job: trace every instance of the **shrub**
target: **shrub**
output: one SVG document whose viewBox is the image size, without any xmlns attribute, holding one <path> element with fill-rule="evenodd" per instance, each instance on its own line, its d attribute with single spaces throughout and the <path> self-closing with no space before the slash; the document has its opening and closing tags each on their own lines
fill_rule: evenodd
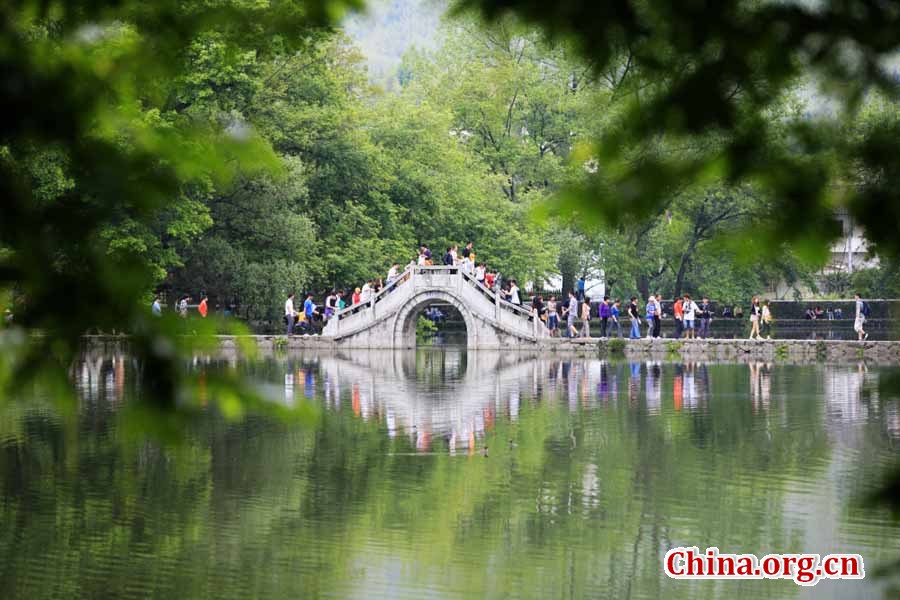
<svg viewBox="0 0 900 600">
<path fill-rule="evenodd" d="M 607 345 L 608 353 L 619 354 L 623 354 L 626 346 L 626 340 L 622 338 L 613 338 L 608 341 Z"/>
<path fill-rule="evenodd" d="M 432 321 L 423 316 L 419 316 L 416 326 L 416 337 L 417 341 L 430 341 L 434 336 L 437 331 L 437 325 Z"/>
</svg>

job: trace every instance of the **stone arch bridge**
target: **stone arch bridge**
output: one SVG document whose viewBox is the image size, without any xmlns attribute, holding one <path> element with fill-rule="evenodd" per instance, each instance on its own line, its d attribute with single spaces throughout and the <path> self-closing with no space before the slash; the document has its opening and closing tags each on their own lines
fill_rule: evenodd
<svg viewBox="0 0 900 600">
<path fill-rule="evenodd" d="M 527 309 L 501 300 L 499 296 L 478 282 L 473 275 L 456 266 L 410 266 L 395 281 L 385 287 L 368 302 L 351 306 L 335 314 L 328 322 L 322 333 L 322 337 L 334 340 L 338 346 L 357 348 L 414 348 L 417 319 L 424 309 L 435 304 L 450 304 L 459 311 L 465 323 L 468 349 L 493 349 L 534 344 L 549 336 L 546 326 Z"/>
</svg>

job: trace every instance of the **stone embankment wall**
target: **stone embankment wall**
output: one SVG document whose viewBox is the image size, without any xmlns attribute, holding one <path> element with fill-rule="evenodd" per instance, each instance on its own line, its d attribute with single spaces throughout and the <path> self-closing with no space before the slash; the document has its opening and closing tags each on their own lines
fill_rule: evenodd
<svg viewBox="0 0 900 600">
<path fill-rule="evenodd" d="M 551 338 L 541 340 L 537 343 L 509 346 L 509 350 L 545 352 L 574 353 L 585 355 L 618 356 L 637 359 L 679 359 L 703 361 L 735 361 L 748 360 L 804 362 L 826 361 L 831 362 L 855 361 L 862 359 L 882 363 L 900 363 L 900 341 L 784 340 L 710 339 L 705 340 L 647 339 L 632 340 Z M 335 343 L 328 339 L 316 336 L 295 336 L 289 339 L 283 336 L 255 336 L 260 350 L 335 349 Z M 222 336 L 221 341 L 222 347 L 228 349 L 236 347 L 235 339 Z"/>
<path fill-rule="evenodd" d="M 711 339 L 705 340 L 642 339 L 627 341 L 621 353 L 630 358 L 679 358 L 687 360 L 718 361 L 734 361 L 747 360 L 805 362 L 847 362 L 865 360 L 880 363 L 900 363 L 900 341 L 865 341 L 861 342 L 836 340 L 755 340 Z M 603 339 L 599 344 L 601 353 L 614 354 L 619 350 L 614 346 L 618 343 Z"/>
<path fill-rule="evenodd" d="M 643 360 L 738 361 L 841 362 L 864 360 L 879 363 L 900 364 L 900 341 L 782 340 L 709 339 L 681 340 L 666 338 L 632 340 L 628 339 L 562 338 L 548 338 L 535 343 L 511 345 L 503 350 L 542 353 L 572 353 L 588 356 L 620 357 Z M 337 349 L 337 344 L 327 337 L 313 336 L 261 336 L 251 337 L 261 351 L 321 350 L 329 351 Z M 85 338 L 87 348 L 96 351 L 120 349 L 123 343 L 127 344 L 127 337 L 111 336 L 89 336 Z M 218 336 L 221 350 L 234 351 L 248 340 L 227 336 Z"/>
</svg>

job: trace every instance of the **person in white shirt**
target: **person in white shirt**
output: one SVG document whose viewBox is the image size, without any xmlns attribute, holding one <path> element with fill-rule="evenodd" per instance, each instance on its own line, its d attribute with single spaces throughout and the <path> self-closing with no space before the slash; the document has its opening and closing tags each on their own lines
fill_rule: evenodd
<svg viewBox="0 0 900 600">
<path fill-rule="evenodd" d="M 415 263 L 419 266 L 426 266 L 426 262 L 427 258 L 424 252 L 420 252 L 417 259 L 417 263 Z"/>
<path fill-rule="evenodd" d="M 387 274 L 386 285 L 390 285 L 397 277 L 399 274 L 399 263 L 394 263 L 390 268 Z"/>
<path fill-rule="evenodd" d="M 476 280 L 480 283 L 484 284 L 485 276 L 485 267 L 484 263 L 479 263 L 475 268 L 474 272 Z"/>
<path fill-rule="evenodd" d="M 286 323 L 286 334 L 289 336 L 293 334 L 296 312 L 294 306 L 294 294 L 290 292 L 284 306 L 284 316 Z"/>
<path fill-rule="evenodd" d="M 565 309 L 565 313 L 567 318 L 567 334 L 569 338 L 577 337 L 577 331 L 575 327 L 575 320 L 577 316 L 578 302 L 574 291 L 570 291 L 567 305 Z"/>
<path fill-rule="evenodd" d="M 360 299 L 361 303 L 366 304 L 370 302 L 373 294 L 372 283 L 371 281 L 367 281 L 362 287 Z"/>
<path fill-rule="evenodd" d="M 695 337 L 695 330 L 694 326 L 695 322 L 696 314 L 699 310 L 698 306 L 691 298 L 689 294 L 684 294 L 682 305 L 682 321 L 686 339 L 691 339 Z"/>
<path fill-rule="evenodd" d="M 450 254 L 452 259 L 452 264 L 454 265 L 458 265 L 459 263 L 458 252 L 458 246 L 454 244 L 451 248 L 450 250 Z"/>
<path fill-rule="evenodd" d="M 855 300 L 855 314 L 854 329 L 858 335 L 858 340 L 861 341 L 868 338 L 868 334 L 864 330 L 864 325 L 869 311 L 868 306 L 864 301 L 862 301 L 860 296 L 857 292 L 854 296 Z"/>
<path fill-rule="evenodd" d="M 474 263 L 471 257 L 464 257 L 461 261 L 462 270 L 467 273 L 471 274 L 475 271 Z"/>
<path fill-rule="evenodd" d="M 521 305 L 521 302 L 519 294 L 519 289 L 516 280 L 510 280 L 509 299 L 510 303 L 517 305 Z"/>
</svg>

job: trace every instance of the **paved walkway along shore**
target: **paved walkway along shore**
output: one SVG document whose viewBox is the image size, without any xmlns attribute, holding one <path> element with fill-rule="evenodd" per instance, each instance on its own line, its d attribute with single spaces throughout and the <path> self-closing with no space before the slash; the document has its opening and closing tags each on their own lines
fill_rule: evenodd
<svg viewBox="0 0 900 600">
<path fill-rule="evenodd" d="M 647 339 L 545 338 L 533 343 L 506 346 L 502 351 L 518 351 L 536 353 L 572 353 L 636 359 L 654 359 L 712 361 L 735 361 L 748 360 L 806 362 L 844 362 L 862 360 L 887 364 L 900 364 L 900 341 L 793 340 L 781 339 L 753 341 L 742 339 L 708 339 L 682 340 L 665 338 Z M 251 338 L 261 351 L 334 350 L 350 351 L 365 348 L 346 345 L 326 337 L 310 336 L 257 335 L 253 336 L 218 336 L 220 349 L 234 351 Z M 86 336 L 86 344 L 92 349 L 122 343 L 128 337 L 106 336 Z"/>
</svg>

